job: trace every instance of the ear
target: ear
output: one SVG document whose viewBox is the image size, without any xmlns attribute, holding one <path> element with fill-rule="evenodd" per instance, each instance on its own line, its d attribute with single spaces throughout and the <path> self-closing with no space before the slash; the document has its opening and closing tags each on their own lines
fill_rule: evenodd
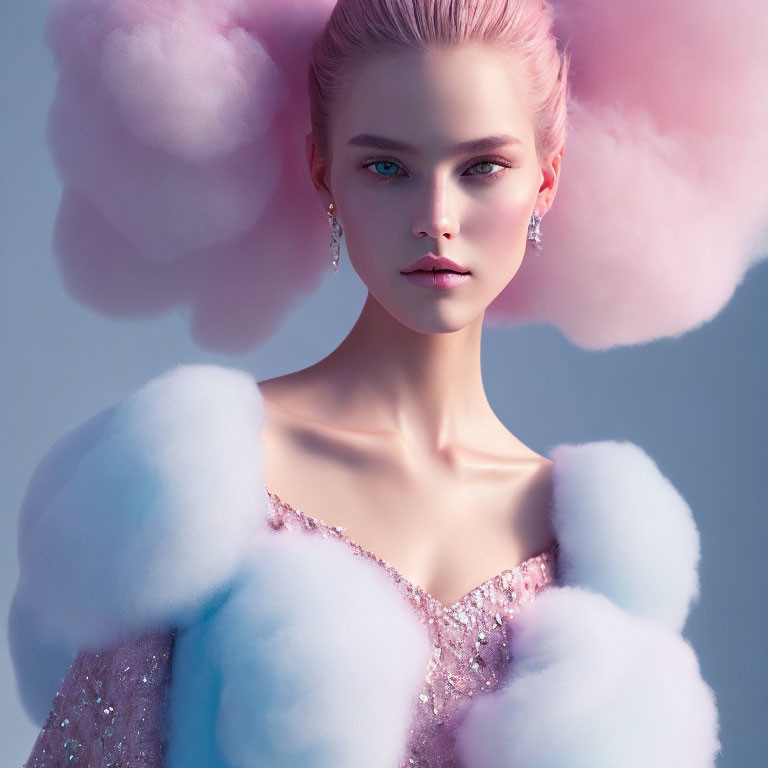
<svg viewBox="0 0 768 768">
<path fill-rule="evenodd" d="M 305 144 L 311 179 L 314 186 L 318 192 L 325 209 L 333 200 L 333 195 L 328 186 L 326 181 L 329 169 L 327 164 L 320 151 L 314 139 L 311 131 L 306 135 Z"/>
<path fill-rule="evenodd" d="M 535 210 L 543 216 L 549 209 L 553 203 L 557 190 L 559 182 L 561 165 L 561 161 L 565 148 L 563 146 L 541 164 L 542 182 L 536 200 Z"/>
</svg>

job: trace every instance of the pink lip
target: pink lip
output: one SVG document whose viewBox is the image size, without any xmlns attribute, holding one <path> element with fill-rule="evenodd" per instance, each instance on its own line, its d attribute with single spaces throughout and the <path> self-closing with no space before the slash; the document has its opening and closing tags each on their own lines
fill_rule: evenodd
<svg viewBox="0 0 768 768">
<path fill-rule="evenodd" d="M 430 252 L 420 257 L 401 272 L 405 274 L 418 270 L 450 270 L 460 273 L 467 273 L 470 271 L 461 265 L 445 257 L 439 256 Z"/>
<path fill-rule="evenodd" d="M 470 275 L 449 271 L 433 271 L 418 270 L 404 273 L 402 274 L 409 282 L 422 287 L 440 290 L 445 290 L 453 288 L 471 279 Z"/>
</svg>

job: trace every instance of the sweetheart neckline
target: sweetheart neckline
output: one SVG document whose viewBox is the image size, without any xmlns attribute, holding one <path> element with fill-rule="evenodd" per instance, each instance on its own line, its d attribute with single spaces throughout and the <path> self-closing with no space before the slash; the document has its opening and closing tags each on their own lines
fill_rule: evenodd
<svg viewBox="0 0 768 768">
<path fill-rule="evenodd" d="M 333 532 L 359 551 L 392 571 L 395 575 L 427 600 L 436 604 L 447 613 L 451 613 L 461 606 L 478 590 L 492 583 L 501 579 L 508 574 L 516 574 L 526 570 L 534 561 L 551 558 L 555 560 L 559 545 L 558 540 L 549 548 L 524 560 L 515 566 L 505 569 L 474 587 L 453 603 L 447 604 L 434 596 L 425 589 L 409 579 L 387 561 L 380 558 L 374 553 L 361 545 L 347 535 L 345 526 L 331 526 L 320 519 L 307 514 L 282 499 L 264 484 L 263 486 L 268 496 L 275 500 L 283 507 L 287 508 L 306 521 L 310 521 L 315 525 L 325 530 Z"/>
</svg>

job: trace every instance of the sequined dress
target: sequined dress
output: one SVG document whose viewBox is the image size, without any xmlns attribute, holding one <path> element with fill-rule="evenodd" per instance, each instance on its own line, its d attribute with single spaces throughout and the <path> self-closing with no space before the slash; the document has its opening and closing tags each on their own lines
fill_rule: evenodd
<svg viewBox="0 0 768 768">
<path fill-rule="evenodd" d="M 509 634 L 514 631 L 513 617 L 533 601 L 538 592 L 557 583 L 557 545 L 487 580 L 448 607 L 401 575 L 396 569 L 349 538 L 342 526 L 333 527 L 298 510 L 268 491 L 268 524 L 274 532 L 289 531 L 338 539 L 346 543 L 356 555 L 372 559 L 385 570 L 426 627 L 434 649 L 418 697 L 414 702 L 406 753 L 400 768 L 461 768 L 455 752 L 455 731 L 472 700 L 499 687 L 510 661 Z M 165 752 L 165 719 L 167 696 L 172 674 L 172 655 L 175 630 L 142 635 L 117 647 L 97 652 L 80 652 L 55 697 L 52 709 L 23 768 L 58 768 L 65 765 L 92 768 L 162 768 Z"/>
<path fill-rule="evenodd" d="M 536 594 L 557 581 L 556 567 L 558 546 L 530 558 L 514 568 L 506 570 L 478 586 L 450 606 L 445 605 L 421 588 L 411 583 L 393 567 L 349 538 L 341 526 L 333 527 L 303 513 L 270 493 L 271 507 L 269 521 L 274 530 L 288 529 L 339 539 L 347 543 L 357 555 L 374 560 L 386 570 L 427 628 L 433 645 L 432 659 L 428 663 L 422 688 L 414 705 L 406 756 L 401 768 L 459 768 L 454 745 L 455 729 L 473 698 L 493 690 L 502 682 L 510 660 L 508 635 L 515 625 L 509 621 L 535 599 Z"/>
</svg>

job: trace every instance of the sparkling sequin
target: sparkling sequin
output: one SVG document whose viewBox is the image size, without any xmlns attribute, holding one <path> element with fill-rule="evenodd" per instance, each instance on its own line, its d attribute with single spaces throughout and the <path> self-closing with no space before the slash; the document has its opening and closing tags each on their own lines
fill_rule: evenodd
<svg viewBox="0 0 768 768">
<path fill-rule="evenodd" d="M 82 652 L 77 656 L 53 702 L 53 707 L 23 768 L 61 768 L 72 766 L 87 768 L 160 768 L 163 764 L 165 749 L 165 697 L 170 678 L 171 660 L 175 631 L 141 635 L 117 647 L 99 652 Z"/>
<path fill-rule="evenodd" d="M 342 526 L 331 527 L 291 506 L 267 489 L 269 503 L 268 522 L 273 530 L 294 530 L 338 539 L 347 543 L 356 554 L 373 560 L 385 569 L 426 627 L 433 645 L 433 652 L 425 671 L 423 687 L 415 702 L 408 738 L 407 751 L 400 768 L 460 768 L 455 753 L 455 733 L 462 716 L 475 697 L 493 691 L 502 683 L 510 662 L 509 637 L 515 626 L 510 620 L 534 600 L 539 591 L 557 583 L 557 545 L 485 581 L 449 607 L 407 579 L 387 562 L 349 538 Z"/>
<path fill-rule="evenodd" d="M 344 540 L 356 554 L 372 559 L 384 568 L 425 626 L 433 643 L 433 652 L 424 674 L 424 682 L 414 704 L 406 755 L 399 768 L 460 768 L 454 753 L 455 729 L 474 697 L 498 688 L 509 662 L 509 632 L 514 630 L 513 617 L 533 600 L 538 592 L 557 581 L 557 546 L 487 580 L 448 607 L 404 577 L 394 568 L 347 537 L 342 526 L 331 527 L 302 513 L 268 491 L 268 522 L 274 531 L 297 530 Z M 23 768 L 162 768 L 166 746 L 167 688 L 170 683 L 175 630 L 140 635 L 115 648 L 98 652 L 80 652 L 53 700 L 53 707 Z"/>
</svg>

